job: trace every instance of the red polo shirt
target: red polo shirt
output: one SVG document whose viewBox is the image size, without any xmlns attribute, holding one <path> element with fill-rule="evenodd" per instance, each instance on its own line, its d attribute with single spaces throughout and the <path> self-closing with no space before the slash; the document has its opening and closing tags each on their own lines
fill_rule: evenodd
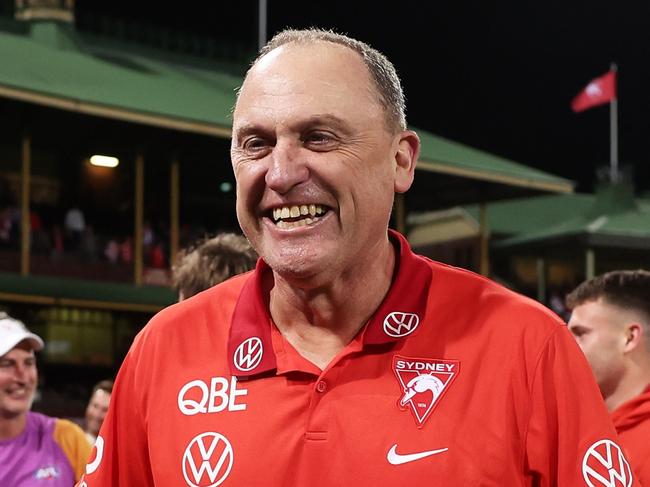
<svg viewBox="0 0 650 487">
<path fill-rule="evenodd" d="M 94 457 L 82 486 L 110 486 L 396 486 L 632 486 L 630 467 L 616 444 L 616 435 L 585 359 L 565 327 L 550 311 L 475 274 L 429 261 L 412 253 L 403 237 L 390 232 L 398 253 L 396 277 L 384 302 L 352 342 L 322 371 L 297 353 L 278 331 L 268 313 L 268 297 L 262 291 L 262 276 L 272 271 L 261 261 L 255 271 L 233 279 L 159 313 L 138 336 L 119 373 Z"/>
</svg>

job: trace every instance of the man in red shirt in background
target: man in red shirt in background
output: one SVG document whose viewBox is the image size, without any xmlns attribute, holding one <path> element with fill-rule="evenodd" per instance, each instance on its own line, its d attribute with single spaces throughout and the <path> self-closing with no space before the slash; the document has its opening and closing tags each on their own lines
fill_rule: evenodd
<svg viewBox="0 0 650 487">
<path fill-rule="evenodd" d="M 381 53 L 354 39 L 318 29 L 280 32 L 261 52 L 246 75 L 233 114 L 231 157 L 237 184 L 237 214 L 242 229 L 261 258 L 255 270 L 233 278 L 161 312 L 139 333 L 118 375 L 109 410 L 82 486 L 356 486 L 591 486 L 630 487 L 636 484 L 587 363 L 564 324 L 546 308 L 473 273 L 436 263 L 414 254 L 403 236 L 387 228 L 395 194 L 410 189 L 421 144 L 416 133 L 407 129 L 403 92 L 394 67 Z"/>
<path fill-rule="evenodd" d="M 640 481 L 646 485 L 650 485 L 650 272 L 642 270 L 610 272 L 584 282 L 567 296 L 567 305 L 573 311 L 568 326 L 589 361 L 621 442 Z"/>
</svg>

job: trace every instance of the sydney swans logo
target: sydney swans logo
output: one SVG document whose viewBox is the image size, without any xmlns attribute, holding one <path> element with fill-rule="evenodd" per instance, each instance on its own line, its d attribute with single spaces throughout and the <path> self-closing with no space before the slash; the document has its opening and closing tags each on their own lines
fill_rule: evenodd
<svg viewBox="0 0 650 487">
<path fill-rule="evenodd" d="M 395 355 L 393 359 L 393 369 L 403 392 L 398 402 L 399 408 L 403 410 L 410 409 L 418 427 L 422 427 L 425 422 L 459 373 L 460 362 L 452 360 L 413 358 L 405 357 Z"/>
</svg>

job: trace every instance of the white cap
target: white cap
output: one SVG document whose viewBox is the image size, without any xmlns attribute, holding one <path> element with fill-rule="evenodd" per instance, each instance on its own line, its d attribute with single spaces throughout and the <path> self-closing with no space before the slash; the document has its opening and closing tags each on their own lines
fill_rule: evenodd
<svg viewBox="0 0 650 487">
<path fill-rule="evenodd" d="M 0 357 L 5 355 L 23 340 L 28 340 L 31 344 L 34 350 L 41 350 L 44 346 L 43 340 L 37 335 L 30 332 L 21 321 L 12 318 L 5 313 L 0 312 Z"/>
</svg>

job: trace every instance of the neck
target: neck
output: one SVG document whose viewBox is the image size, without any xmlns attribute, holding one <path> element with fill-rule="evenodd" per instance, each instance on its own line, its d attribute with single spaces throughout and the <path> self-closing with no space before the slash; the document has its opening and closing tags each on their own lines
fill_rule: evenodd
<svg viewBox="0 0 650 487">
<path fill-rule="evenodd" d="M 390 242 L 386 241 L 373 253 L 375 258 L 367 259 L 333 278 L 321 283 L 312 278 L 306 282 L 289 281 L 274 273 L 275 280 L 270 296 L 270 310 L 272 318 L 283 335 L 300 354 L 322 369 L 353 339 L 379 306 L 390 289 L 395 263 L 395 250 Z"/>
<path fill-rule="evenodd" d="M 631 364 L 623 377 L 618 383 L 613 391 L 604 397 L 605 403 L 609 411 L 612 412 L 624 403 L 634 398 L 643 392 L 647 388 L 650 383 L 650 360 L 641 364 L 635 362 Z"/>
<path fill-rule="evenodd" d="M 4 416 L 0 417 L 0 440 L 6 440 L 14 438 L 20 435 L 24 431 L 26 424 L 27 414 L 25 413 L 15 416 L 8 417 Z"/>
</svg>

